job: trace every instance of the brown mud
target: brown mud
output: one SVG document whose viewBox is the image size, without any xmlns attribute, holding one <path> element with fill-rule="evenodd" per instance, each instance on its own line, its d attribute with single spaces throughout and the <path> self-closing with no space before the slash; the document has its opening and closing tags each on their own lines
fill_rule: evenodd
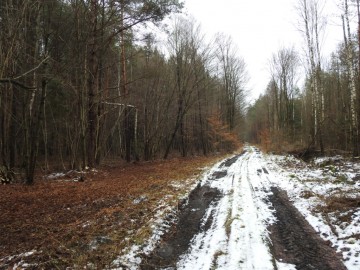
<svg viewBox="0 0 360 270">
<path fill-rule="evenodd" d="M 272 189 L 273 195 L 271 195 L 269 199 L 276 211 L 275 215 L 277 219 L 277 223 L 269 227 L 271 241 L 273 254 L 277 260 L 286 263 L 294 264 L 298 270 L 342 270 L 346 268 L 341 261 L 340 257 L 330 246 L 330 242 L 327 242 L 322 239 L 293 205 L 285 192 L 277 188 L 273 187 Z"/>
<path fill-rule="evenodd" d="M 176 263 L 181 255 L 187 251 L 190 246 L 192 238 L 199 232 L 208 230 L 211 226 L 213 219 L 211 214 L 206 223 L 202 225 L 202 221 L 207 209 L 211 203 L 216 204 L 222 195 L 219 190 L 210 187 L 206 185 L 202 186 L 198 185 L 190 194 L 187 203 L 183 203 L 180 207 L 180 212 L 178 218 L 178 222 L 163 238 L 161 242 L 155 250 L 150 255 L 142 257 L 141 269 L 159 269 L 163 268 L 172 269 L 176 269 Z M 214 172 L 207 180 L 217 180 L 226 176 L 227 174 L 227 167 L 229 167 L 236 162 L 239 157 L 245 153 L 245 151 L 239 154 L 225 160 L 220 166 L 221 170 Z"/>
<path fill-rule="evenodd" d="M 293 205 L 285 192 L 273 186 L 272 193 L 268 199 L 273 205 L 277 222 L 269 227 L 271 241 L 270 248 L 274 258 L 278 261 L 290 264 L 294 264 L 297 270 L 344 270 L 346 269 L 339 255 L 330 247 L 330 243 L 323 240 Z M 182 254 L 183 254 L 190 248 L 192 238 L 198 233 L 209 229 L 213 220 L 212 214 L 204 225 L 202 222 L 203 218 L 210 204 L 216 204 L 222 195 L 217 189 L 213 189 L 206 185 L 202 186 L 198 185 L 197 188 L 190 193 L 187 203 L 182 203 L 179 208 L 178 222 L 173 227 L 163 238 L 157 247 L 151 254 L 142 257 L 141 269 L 176 269 L 176 264 Z M 216 180 L 227 176 L 227 167 L 231 166 L 243 154 L 241 154 L 225 160 L 220 166 L 220 170 L 213 173 L 208 180 Z M 258 170 L 258 173 L 268 173 L 267 169 L 263 168 Z M 273 268 L 276 269 L 275 263 Z"/>
<path fill-rule="evenodd" d="M 220 191 L 206 185 L 202 186 L 198 185 L 189 195 L 188 203 L 183 205 L 179 215 L 179 221 L 164 237 L 162 241 L 154 251 L 149 255 L 142 258 L 141 269 L 149 269 L 172 268 L 176 269 L 176 263 L 178 260 L 180 255 L 184 253 L 189 247 L 192 239 L 198 232 L 207 230 L 211 227 L 212 218 L 210 217 L 206 223 L 202 225 L 202 220 L 209 205 L 217 202 L 221 195 Z"/>
</svg>

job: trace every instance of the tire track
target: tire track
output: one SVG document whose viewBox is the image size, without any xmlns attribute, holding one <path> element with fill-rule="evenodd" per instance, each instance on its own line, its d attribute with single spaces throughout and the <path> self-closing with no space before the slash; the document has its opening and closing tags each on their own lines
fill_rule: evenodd
<svg viewBox="0 0 360 270">
<path fill-rule="evenodd" d="M 204 224 L 201 222 L 205 214 L 211 203 L 217 203 L 221 195 L 219 191 L 206 185 L 202 186 L 198 185 L 190 194 L 186 205 L 180 207 L 180 212 L 178 216 L 178 223 L 163 238 L 163 240 L 153 252 L 149 256 L 144 256 L 140 268 L 145 270 L 150 269 L 155 269 L 166 268 L 173 269 L 180 255 L 186 251 L 189 247 L 191 240 L 199 231 L 206 230 L 211 226 L 213 213 L 209 216 Z"/>
<path fill-rule="evenodd" d="M 247 151 L 226 160 L 213 171 L 202 186 L 200 185 L 190 194 L 188 204 L 184 204 L 179 210 L 178 223 L 164 236 L 156 249 L 151 254 L 142 257 L 141 269 L 182 269 L 191 270 L 200 269 L 204 270 L 213 269 L 233 270 L 242 269 L 269 270 L 295 266 L 299 270 L 341 270 L 346 269 L 339 256 L 325 241 L 321 239 L 289 200 L 285 192 L 274 186 L 268 177 L 269 172 L 262 164 L 255 151 L 250 146 Z"/>
<path fill-rule="evenodd" d="M 275 209 L 276 210 L 275 215 L 278 220 L 277 223 L 269 227 L 270 235 L 273 245 L 272 247 L 274 255 L 277 260 L 296 265 L 296 269 L 301 270 L 343 270 L 347 269 L 341 261 L 340 257 L 324 240 L 320 238 L 312 227 L 308 223 L 305 219 L 291 203 L 288 198 L 285 192 L 273 186 L 272 190 L 273 194 L 269 198 Z"/>
</svg>

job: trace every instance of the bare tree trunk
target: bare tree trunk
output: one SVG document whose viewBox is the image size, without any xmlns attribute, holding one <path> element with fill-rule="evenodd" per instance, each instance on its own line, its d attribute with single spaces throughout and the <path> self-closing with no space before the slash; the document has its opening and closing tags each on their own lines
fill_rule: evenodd
<svg viewBox="0 0 360 270">
<path fill-rule="evenodd" d="M 321 131 L 322 117 L 322 99 L 321 82 L 320 78 L 321 74 L 321 70 L 319 42 L 319 17 L 318 2 L 313 0 L 300 0 L 299 2 L 300 4 L 299 11 L 303 21 L 305 30 L 305 36 L 307 44 L 307 48 L 309 56 L 310 67 L 310 71 L 309 71 L 312 96 L 312 123 L 313 121 L 311 136 L 311 144 L 317 141 L 319 145 L 322 152 L 324 151 L 322 129 Z"/>
<path fill-rule="evenodd" d="M 38 139 L 38 131 L 39 127 L 38 124 L 40 120 L 40 115 L 38 115 L 39 119 L 36 121 L 35 117 L 37 116 L 34 111 L 35 101 L 36 95 L 38 90 L 36 86 L 31 92 L 28 107 L 28 114 L 25 113 L 26 119 L 27 119 L 26 123 L 25 138 L 26 143 L 25 168 L 25 182 L 29 185 L 33 183 L 34 179 L 34 172 L 36 164 L 37 151 Z M 41 6 L 40 2 L 36 7 L 35 37 L 33 52 L 33 60 L 35 66 L 35 61 L 39 60 L 39 50 L 40 28 L 40 24 L 41 16 L 40 14 Z M 38 77 L 37 71 L 34 71 L 32 75 L 33 84 L 36 85 Z"/>
<path fill-rule="evenodd" d="M 167 159 L 174 141 L 176 134 L 181 126 L 183 121 L 184 114 L 185 114 L 183 110 L 183 101 L 180 99 L 178 102 L 178 107 L 176 119 L 175 124 L 175 126 L 171 134 L 169 142 L 167 144 L 165 152 L 163 158 L 166 159 Z"/>
<path fill-rule="evenodd" d="M 10 138 L 9 145 L 9 165 L 10 169 L 13 169 L 15 167 L 16 161 L 16 123 L 15 121 L 11 121 L 10 126 L 10 131 L 9 136 L 10 134 L 9 140 Z M 11 109 L 13 118 L 16 119 L 17 117 L 17 111 L 15 95 L 13 91 L 15 90 L 11 85 L 12 95 L 12 107 Z"/>
<path fill-rule="evenodd" d="M 356 2 L 357 6 L 358 24 L 357 35 L 358 33 L 358 80 L 360 83 L 360 0 L 357 0 Z M 357 126 L 358 127 L 356 137 L 357 135 L 357 140 L 356 145 L 357 145 L 356 149 L 356 153 L 353 154 L 358 155 L 359 155 L 360 148 L 359 150 L 360 137 L 359 135 L 360 119 L 360 106 L 358 106 L 357 111 L 358 114 L 357 115 L 358 119 Z M 357 103 L 359 102 L 359 93 L 358 91 L 357 100 L 358 100 Z"/>
<path fill-rule="evenodd" d="M 91 34 L 88 52 L 88 67 L 89 73 L 87 78 L 88 96 L 88 130 L 87 153 L 88 164 L 91 168 L 95 165 L 96 137 L 96 107 L 95 98 L 96 90 L 98 79 L 98 70 L 97 55 L 98 51 L 97 42 L 97 27 L 98 5 L 97 0 L 91 0 Z"/>
<path fill-rule="evenodd" d="M 124 102 L 125 106 L 124 111 L 124 118 L 123 125 L 124 137 L 123 144 L 124 142 L 125 157 L 127 162 L 131 162 L 131 138 L 133 134 L 131 131 L 131 124 L 129 118 L 131 114 L 131 109 L 127 107 L 127 102 Z M 123 99 L 127 101 L 128 97 L 127 75 L 126 68 L 126 58 L 125 35 L 125 30 L 120 31 L 121 47 L 121 61 L 122 93 Z M 121 3 L 121 27 L 124 28 L 124 1 L 122 0 Z"/>
<path fill-rule="evenodd" d="M 39 108 L 37 112 L 37 118 L 33 127 L 31 131 L 32 137 L 31 135 L 29 162 L 28 160 L 26 175 L 26 184 L 32 184 L 34 179 L 34 174 L 37 160 L 39 145 L 39 141 L 40 141 L 39 137 L 41 126 L 43 120 L 44 114 L 43 114 L 45 106 L 46 95 L 47 89 L 47 78 L 43 76 L 41 83 L 41 88 L 40 101 Z M 46 63 L 45 66 L 47 65 Z M 46 71 L 46 66 L 45 69 Z"/>
<path fill-rule="evenodd" d="M 198 113 L 200 128 L 200 139 L 203 152 L 203 153 L 206 157 L 207 153 L 207 149 L 205 137 L 204 132 L 205 134 L 204 127 L 203 118 L 202 107 L 200 94 L 200 90 L 198 87 L 197 91 L 198 105 Z"/>
<path fill-rule="evenodd" d="M 358 143 L 357 134 L 358 130 L 357 129 L 357 125 L 356 102 L 357 99 L 356 94 L 356 74 L 354 64 L 353 49 L 351 35 L 349 18 L 348 1 L 349 0 L 345 0 L 345 12 L 344 16 L 345 22 L 343 22 L 344 26 L 344 39 L 347 50 L 347 63 L 350 79 L 350 109 L 351 129 L 353 148 L 353 155 L 358 155 L 358 148 L 357 141 Z M 345 23 L 346 25 L 348 39 L 346 43 Z"/>
</svg>

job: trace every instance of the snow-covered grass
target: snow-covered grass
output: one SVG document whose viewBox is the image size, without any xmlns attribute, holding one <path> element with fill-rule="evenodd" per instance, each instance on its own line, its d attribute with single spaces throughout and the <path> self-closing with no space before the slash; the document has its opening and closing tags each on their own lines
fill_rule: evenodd
<svg viewBox="0 0 360 270">
<path fill-rule="evenodd" d="M 12 269 L 24 269 L 29 268 L 36 267 L 36 265 L 26 263 L 24 260 L 26 258 L 33 255 L 34 254 L 38 252 L 36 250 L 32 250 L 30 251 L 6 257 L 0 259 L 0 264 L 5 263 L 8 261 L 14 260 L 14 259 L 18 261 L 13 267 Z"/>
<path fill-rule="evenodd" d="M 356 162 L 352 162 L 339 156 L 314 159 L 312 163 L 308 164 L 291 156 L 259 155 L 259 162 L 264 162 L 264 166 L 270 169 L 270 178 L 272 182 L 287 191 L 289 197 L 300 212 L 304 215 L 307 220 L 323 239 L 331 242 L 332 246 L 337 252 L 341 253 L 346 267 L 351 270 L 360 269 L 360 182 L 358 178 L 360 171 L 360 164 Z"/>
<path fill-rule="evenodd" d="M 151 237 L 145 241 L 145 243 L 135 245 L 131 246 L 123 251 L 124 255 L 119 257 L 112 262 L 111 269 L 138 269 L 141 263 L 141 259 L 140 255 L 144 254 L 146 255 L 150 254 L 160 240 L 162 235 L 168 231 L 171 226 L 176 222 L 176 209 L 168 205 L 166 199 L 159 202 L 159 206 L 155 209 L 155 213 L 154 217 L 149 220 L 148 226 L 152 231 Z"/>
</svg>

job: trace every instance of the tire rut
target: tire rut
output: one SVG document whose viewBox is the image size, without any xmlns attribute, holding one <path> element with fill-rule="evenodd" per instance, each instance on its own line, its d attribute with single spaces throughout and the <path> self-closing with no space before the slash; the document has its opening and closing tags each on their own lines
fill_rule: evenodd
<svg viewBox="0 0 360 270">
<path fill-rule="evenodd" d="M 149 255 L 143 257 L 142 263 L 140 266 L 141 269 L 158 269 L 162 268 L 175 269 L 178 258 L 183 253 L 189 248 L 191 240 L 198 232 L 209 229 L 211 225 L 213 212 L 203 225 L 202 221 L 206 211 L 211 203 L 216 203 L 219 199 L 221 195 L 220 191 L 206 185 L 202 186 L 198 185 L 189 195 L 188 203 L 181 207 L 178 219 L 178 223 L 166 234 L 162 237 L 162 241 L 156 249 Z"/>
<path fill-rule="evenodd" d="M 346 269 L 339 256 L 329 245 L 329 243 L 323 240 L 308 223 L 305 219 L 292 204 L 289 200 L 286 193 L 286 192 L 274 187 L 272 189 L 273 195 L 269 196 L 270 201 L 275 209 L 276 210 L 275 215 L 277 219 L 277 223 L 269 227 L 270 235 L 272 242 L 272 252 L 277 260 L 287 263 L 294 264 L 298 270 L 339 270 Z"/>
</svg>

